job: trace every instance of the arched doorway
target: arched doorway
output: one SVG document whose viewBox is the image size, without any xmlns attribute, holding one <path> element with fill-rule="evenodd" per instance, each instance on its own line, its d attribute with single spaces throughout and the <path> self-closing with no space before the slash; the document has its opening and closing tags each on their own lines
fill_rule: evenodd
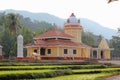
<svg viewBox="0 0 120 80">
<path fill-rule="evenodd" d="M 97 58 L 97 51 L 95 51 L 97 50 L 93 51 L 93 58 Z"/>
<path fill-rule="evenodd" d="M 104 57 L 104 51 L 101 51 L 101 55 L 100 53 L 101 57 L 102 60 Z"/>
</svg>

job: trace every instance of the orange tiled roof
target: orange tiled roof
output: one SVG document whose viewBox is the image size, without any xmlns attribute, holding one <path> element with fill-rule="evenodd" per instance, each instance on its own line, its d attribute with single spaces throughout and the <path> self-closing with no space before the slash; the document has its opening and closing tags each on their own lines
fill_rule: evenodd
<svg viewBox="0 0 120 80">
<path fill-rule="evenodd" d="M 34 42 L 34 46 L 39 46 L 43 47 L 50 46 L 70 46 L 83 47 L 83 48 L 86 47 L 91 47 L 82 43 L 77 43 L 70 40 L 46 40 L 48 41 L 42 40 L 37 40 L 35 41 Z M 28 44 L 25 46 L 32 46 L 32 43 Z"/>
<path fill-rule="evenodd" d="M 58 31 L 56 28 L 51 28 L 53 29 L 49 31 L 39 35 L 35 37 L 34 38 L 34 39 L 38 39 L 49 38 L 57 38 L 55 37 L 60 38 L 62 38 L 60 37 L 65 38 L 74 38 L 72 36 L 67 34 L 63 32 Z"/>
</svg>

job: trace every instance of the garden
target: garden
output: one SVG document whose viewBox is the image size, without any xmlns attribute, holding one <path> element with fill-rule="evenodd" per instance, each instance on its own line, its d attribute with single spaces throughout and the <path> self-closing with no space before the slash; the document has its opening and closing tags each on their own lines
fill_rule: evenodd
<svg viewBox="0 0 120 80">
<path fill-rule="evenodd" d="M 60 63 L 56 62 L 0 62 L 0 80 L 11 79 L 11 80 L 20 79 L 28 79 L 45 80 L 103 80 L 104 77 L 113 75 L 118 74 L 120 73 L 120 67 L 118 66 L 117 66 L 110 64 L 102 64 L 96 63 L 98 64 L 93 63 L 83 62 L 58 62 Z"/>
</svg>

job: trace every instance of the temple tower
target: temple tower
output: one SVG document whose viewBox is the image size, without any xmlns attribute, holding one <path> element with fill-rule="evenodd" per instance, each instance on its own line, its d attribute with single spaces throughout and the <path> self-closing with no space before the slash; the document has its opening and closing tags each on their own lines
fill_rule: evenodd
<svg viewBox="0 0 120 80">
<path fill-rule="evenodd" d="M 82 34 L 81 35 L 82 31 L 82 26 L 80 24 L 80 20 L 78 20 L 74 14 L 73 12 L 69 18 L 68 17 L 66 24 L 65 22 L 64 29 L 65 33 L 70 35 L 74 37 L 74 40 L 72 41 L 76 42 L 80 42 L 81 43 L 82 42 L 81 38 Z"/>
</svg>

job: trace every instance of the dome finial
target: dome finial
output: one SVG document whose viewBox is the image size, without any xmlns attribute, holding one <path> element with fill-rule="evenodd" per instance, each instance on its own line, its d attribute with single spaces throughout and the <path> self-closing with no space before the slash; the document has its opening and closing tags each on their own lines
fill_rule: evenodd
<svg viewBox="0 0 120 80">
<path fill-rule="evenodd" d="M 75 17 L 74 13 L 72 13 L 70 17 L 73 16 Z"/>
</svg>

